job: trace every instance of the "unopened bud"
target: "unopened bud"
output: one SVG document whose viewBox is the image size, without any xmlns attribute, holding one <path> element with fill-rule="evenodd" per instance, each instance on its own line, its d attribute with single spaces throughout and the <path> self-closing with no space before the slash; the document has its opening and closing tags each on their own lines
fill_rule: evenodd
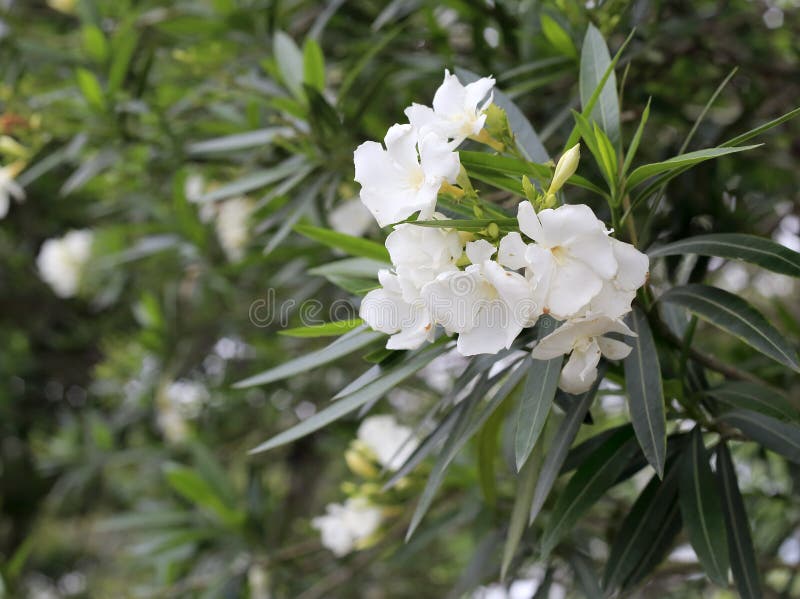
<svg viewBox="0 0 800 599">
<path fill-rule="evenodd" d="M 373 479 L 379 477 L 379 472 L 375 466 L 360 452 L 354 449 L 348 449 L 345 453 L 345 460 L 351 471 L 358 475 L 368 479 Z"/>
<path fill-rule="evenodd" d="M 548 190 L 548 195 L 553 194 L 560 190 L 570 177 L 576 172 L 580 157 L 580 144 L 577 144 L 563 154 L 556 166 L 552 182 Z"/>
</svg>

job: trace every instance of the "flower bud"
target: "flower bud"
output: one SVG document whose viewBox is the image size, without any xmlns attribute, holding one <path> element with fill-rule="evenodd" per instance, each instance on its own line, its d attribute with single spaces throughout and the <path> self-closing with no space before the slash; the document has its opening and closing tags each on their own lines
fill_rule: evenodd
<svg viewBox="0 0 800 599">
<path fill-rule="evenodd" d="M 362 453 L 355 449 L 348 449 L 345 453 L 345 461 L 352 472 L 367 479 L 377 479 L 380 473 L 377 469 Z"/>
<path fill-rule="evenodd" d="M 563 154 L 556 166 L 552 182 L 548 190 L 548 195 L 553 194 L 560 190 L 569 178 L 576 172 L 580 157 L 580 144 L 577 144 Z"/>
</svg>

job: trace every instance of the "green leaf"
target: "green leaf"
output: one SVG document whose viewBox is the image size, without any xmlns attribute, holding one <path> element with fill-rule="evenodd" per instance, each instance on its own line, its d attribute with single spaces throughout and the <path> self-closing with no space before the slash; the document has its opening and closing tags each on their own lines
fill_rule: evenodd
<svg viewBox="0 0 800 599">
<path fill-rule="evenodd" d="M 733 233 L 720 233 L 696 236 L 664 245 L 648 251 L 648 255 L 652 258 L 674 255 L 695 254 L 745 261 L 775 272 L 795 277 L 800 277 L 800 253 L 765 238 L 752 235 Z"/>
<path fill-rule="evenodd" d="M 122 87 L 129 69 L 131 61 L 139 40 L 139 34 L 137 29 L 132 24 L 128 23 L 118 29 L 111 41 L 112 51 L 112 58 L 108 73 L 108 88 L 111 93 L 114 93 Z"/>
<path fill-rule="evenodd" d="M 296 225 L 293 230 L 313 240 L 335 249 L 341 250 L 353 256 L 361 257 L 383 262 L 389 262 L 390 260 L 388 252 L 384 245 L 364 238 L 356 237 L 329 229 L 305 225 Z"/>
<path fill-rule="evenodd" d="M 800 428 L 795 424 L 791 424 L 763 414 L 744 409 L 740 409 L 724 413 L 717 419 L 740 429 L 744 435 L 767 448 L 780 454 L 792 462 L 800 464 Z"/>
<path fill-rule="evenodd" d="M 318 43 L 313 38 L 306 38 L 303 49 L 303 68 L 304 82 L 310 86 L 321 92 L 325 89 L 325 65 L 323 53 Z"/>
<path fill-rule="evenodd" d="M 362 406 L 380 397 L 427 365 L 430 361 L 447 349 L 447 345 L 440 343 L 417 353 L 395 367 L 387 370 L 382 376 L 337 400 L 328 407 L 314 414 L 293 427 L 279 434 L 249 451 L 251 455 L 267 451 L 294 441 L 314 432 L 350 413 Z"/>
<path fill-rule="evenodd" d="M 603 587 L 607 594 L 611 594 L 621 587 L 647 554 L 653 539 L 657 537 L 660 526 L 677 503 L 679 468 L 675 467 L 675 461 L 672 459 L 663 480 L 654 475 L 636 500 L 617 531 L 606 565 L 603 578 Z"/>
<path fill-rule="evenodd" d="M 633 349 L 624 360 L 625 377 L 631 421 L 638 441 L 647 460 L 654 468 L 659 477 L 663 477 L 666 454 L 666 428 L 664 399 L 660 367 L 657 350 L 644 312 L 636 306 L 630 318 L 631 329 L 639 336 L 635 338 L 626 338 L 627 343 L 633 345 Z"/>
<path fill-rule="evenodd" d="M 590 24 L 585 35 L 581 54 L 580 67 L 579 88 L 582 107 L 586 107 L 589 103 L 593 93 L 600 83 L 612 61 L 605 41 L 599 31 L 594 25 Z M 592 119 L 598 123 L 616 148 L 620 142 L 620 118 L 616 79 L 612 69 L 600 93 L 596 104 L 590 113 Z"/>
<path fill-rule="evenodd" d="M 648 98 L 647 104 L 641 116 L 639 124 L 629 147 L 625 154 L 625 158 L 622 173 L 624 176 L 628 171 L 637 152 L 643 132 L 649 117 L 651 98 Z"/>
<path fill-rule="evenodd" d="M 312 338 L 340 336 L 362 325 L 363 321 L 359 318 L 336 321 L 321 324 L 285 329 L 277 332 L 281 335 L 292 337 L 305 338 Z"/>
<path fill-rule="evenodd" d="M 356 351 L 384 337 L 383 333 L 370 330 L 365 327 L 354 330 L 324 348 L 310 353 L 238 382 L 234 384 L 234 388 L 243 388 L 261 385 L 287 378 L 331 362 Z"/>
<path fill-rule="evenodd" d="M 317 275 L 326 277 L 333 276 L 341 276 L 355 278 L 370 279 L 377 280 L 377 274 L 380 269 L 391 268 L 391 263 L 361 258 L 346 258 L 318 266 L 308 270 L 309 274 Z"/>
<path fill-rule="evenodd" d="M 460 150 L 459 155 L 461 163 L 468 171 L 473 168 L 494 171 L 500 174 L 515 178 L 525 175 L 541 181 L 547 181 L 552 177 L 553 169 L 547 165 L 535 163 L 508 156 L 483 152 Z"/>
<path fill-rule="evenodd" d="M 798 411 L 782 393 L 775 389 L 749 382 L 740 382 L 726 382 L 712 389 L 707 390 L 706 393 L 721 402 L 733 407 L 759 412 L 765 415 L 784 420 L 797 420 L 800 415 Z"/>
<path fill-rule="evenodd" d="M 306 165 L 306 158 L 301 155 L 295 155 L 273 167 L 253 172 L 213 190 L 198 198 L 197 203 L 212 202 L 244 194 L 290 177 Z"/>
<path fill-rule="evenodd" d="M 638 185 L 651 177 L 662 173 L 676 171 L 685 167 L 692 166 L 711 159 L 756 148 L 763 144 L 744 146 L 710 148 L 699 150 L 676 156 L 664 161 L 641 166 L 633 170 L 627 179 L 627 188 L 630 189 Z"/>
<path fill-rule="evenodd" d="M 623 591 L 630 589 L 646 577 L 668 554 L 674 542 L 682 527 L 682 521 L 678 501 L 674 501 L 669 510 L 662 520 L 656 523 L 658 527 L 656 532 L 651 538 L 646 550 L 635 569 L 623 584 Z"/>
<path fill-rule="evenodd" d="M 761 599 L 763 592 L 749 525 L 744 503 L 740 492 L 733 462 L 728 448 L 725 442 L 720 442 L 717 447 L 717 479 L 722 498 L 722 505 L 727 531 L 728 547 L 733 578 L 740 595 L 743 599 Z"/>
<path fill-rule="evenodd" d="M 202 141 L 189 143 L 185 148 L 187 153 L 195 155 L 214 153 L 223 153 L 263 146 L 270 144 L 273 140 L 279 137 L 289 137 L 293 135 L 293 129 L 286 127 L 269 127 L 263 129 L 233 134 Z M 295 173 L 294 168 L 290 174 Z"/>
<path fill-rule="evenodd" d="M 83 25 L 81 30 L 83 46 L 86 52 L 94 62 L 103 63 L 108 58 L 109 50 L 108 43 L 101 29 L 95 25 L 91 24 Z"/>
<path fill-rule="evenodd" d="M 523 464 L 518 467 L 519 474 L 517 484 L 506 540 L 503 551 L 501 570 L 501 579 L 505 579 L 509 567 L 525 531 L 529 524 L 529 516 L 531 503 L 541 463 L 542 450 L 538 450 L 529 454 Z"/>
<path fill-rule="evenodd" d="M 787 113 L 775 119 L 720 144 L 720 147 L 733 147 L 745 142 L 799 115 L 800 115 L 800 106 Z"/>
<path fill-rule="evenodd" d="M 548 522 L 543 532 L 541 545 L 542 557 L 546 558 L 584 513 L 612 486 L 616 483 L 619 476 L 625 468 L 635 448 L 631 438 L 632 430 L 626 427 L 617 430 L 578 468 L 559 497 Z"/>
<path fill-rule="evenodd" d="M 201 508 L 218 516 L 221 521 L 230 526 L 239 526 L 244 520 L 244 513 L 238 511 L 226 503 L 222 497 L 217 494 L 214 487 L 191 468 L 175 464 L 166 464 L 164 468 L 165 477 L 172 488 L 186 499 Z"/>
<path fill-rule="evenodd" d="M 571 58 L 578 59 L 578 53 L 574 43 L 569 35 L 556 20 L 546 14 L 541 14 L 541 22 L 542 32 L 547 40 L 553 47 L 557 51 L 562 54 Z"/>
<path fill-rule="evenodd" d="M 408 221 L 412 224 L 425 227 L 455 229 L 461 231 L 481 231 L 492 224 L 495 224 L 503 231 L 519 230 L 519 225 L 516 218 L 488 218 L 486 219 L 449 219 L 418 221 Z"/>
<path fill-rule="evenodd" d="M 604 366 L 601 370 L 591 388 L 585 393 L 573 398 L 572 408 L 567 411 L 556 432 L 553 441 L 549 447 L 545 456 L 531 504 L 529 519 L 531 523 L 535 520 L 549 495 L 555 482 L 559 475 L 570 448 L 596 394 L 604 373 Z"/>
<path fill-rule="evenodd" d="M 672 288 L 660 297 L 659 301 L 681 305 L 698 316 L 740 339 L 765 355 L 794 370 L 800 372 L 795 350 L 765 318 L 752 306 L 741 298 L 721 289 L 700 284 L 691 284 Z"/>
<path fill-rule="evenodd" d="M 520 400 L 515 433 L 515 455 L 518 472 L 528 459 L 541 433 L 550 411 L 558 384 L 563 356 L 549 360 L 534 360 L 528 371 L 527 376 Z"/>
<path fill-rule="evenodd" d="M 303 54 L 290 36 L 281 31 L 276 31 L 273 40 L 273 53 L 282 79 L 285 85 L 297 99 L 304 100 L 303 86 L 304 68 L 304 63 Z"/>
<path fill-rule="evenodd" d="M 680 466 L 679 500 L 682 517 L 685 523 L 690 541 L 704 570 L 715 583 L 723 586 L 727 585 L 729 565 L 725 527 L 720 499 L 713 477 L 700 429 L 697 426 L 692 434 L 692 438 L 682 457 Z"/>
<path fill-rule="evenodd" d="M 76 68 L 76 76 L 78 87 L 90 106 L 99 111 L 104 111 L 106 107 L 106 99 L 101 85 L 99 81 L 93 73 L 83 68 Z"/>
</svg>

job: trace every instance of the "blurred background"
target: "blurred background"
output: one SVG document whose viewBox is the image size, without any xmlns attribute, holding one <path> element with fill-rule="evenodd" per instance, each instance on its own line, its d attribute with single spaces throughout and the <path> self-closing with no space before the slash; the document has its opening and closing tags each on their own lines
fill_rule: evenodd
<svg viewBox="0 0 800 599">
<path fill-rule="evenodd" d="M 551 154 L 557 153 L 571 127 L 570 109 L 579 106 L 577 79 L 580 42 L 589 22 L 598 26 L 614 52 L 634 27 L 636 32 L 618 67 L 625 133 L 629 138 L 650 98 L 650 119 L 639 159 L 649 162 L 676 155 L 703 106 L 733 69 L 739 67 L 694 136 L 690 150 L 713 145 L 796 108 L 800 94 L 800 0 L 612 0 L 568 1 L 286 0 L 0 0 L 0 402 L 0 586 L 7 597 L 305 597 L 456 597 L 489 582 L 477 566 L 495 516 L 483 508 L 470 451 L 465 451 L 423 529 L 406 546 L 402 542 L 407 497 L 399 497 L 396 521 L 374 547 L 339 560 L 322 547 L 310 521 L 355 478 L 343 458 L 358 424 L 346 420 L 280 450 L 249 458 L 246 451 L 314 411 L 365 369 L 357 357 L 272 385 L 237 391 L 233 383 L 327 342 L 277 335 L 279 329 L 300 324 L 297 304 L 312 297 L 326 309 L 363 287 L 363 282 L 313 268 L 331 260 L 331 251 L 291 231 L 301 221 L 382 239 L 355 199 L 351 151 L 365 139 L 379 139 L 412 101 L 429 103 L 446 66 L 493 76 L 531 121 Z M 664 201 L 644 208 L 653 232 L 642 244 L 711 230 L 757 233 L 800 251 L 800 120 L 792 120 L 762 137 L 765 147 L 705 164 L 673 182 Z M 742 446 L 740 477 L 767 586 L 775 596 L 800 596 L 800 471 L 775 458 L 746 468 L 749 446 Z M 754 302 L 793 339 L 800 337 L 800 300 L 796 280 L 701 258 L 683 267 L 688 280 L 711 268 L 715 283 Z M 728 596 L 709 588 L 681 539 L 640 596 Z M 464 367 L 450 357 L 437 361 L 380 407 L 413 421 Z M 622 484 L 589 523 L 598 538 L 612 532 L 636 495 Z M 624 400 L 606 388 L 594 418 L 602 428 L 624 420 Z M 544 591 L 552 597 L 583 596 L 569 577 L 555 572 Z M 709 336 L 708 349 L 735 361 L 738 346 Z M 498 509 L 509 510 L 514 481 L 510 473 Z M 600 564 L 609 549 L 599 540 L 590 557 Z"/>
</svg>

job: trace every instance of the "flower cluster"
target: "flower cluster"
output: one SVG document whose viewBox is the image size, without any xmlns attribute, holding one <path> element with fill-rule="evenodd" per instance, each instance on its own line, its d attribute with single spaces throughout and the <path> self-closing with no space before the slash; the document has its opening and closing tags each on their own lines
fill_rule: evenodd
<svg viewBox="0 0 800 599">
<path fill-rule="evenodd" d="M 455 148 L 468 137 L 479 138 L 491 99 L 481 103 L 495 83 L 489 77 L 463 87 L 456 77 L 447 72 L 431 108 L 414 104 L 405 111 L 411 123 L 391 127 L 385 138 L 386 148 L 368 141 L 355 151 L 356 180 L 361 184 L 361 199 L 382 227 L 406 219 L 418 212 L 421 226 L 410 222 L 396 224 L 385 242 L 394 268 L 378 272 L 381 287 L 366 294 L 359 313 L 368 326 L 389 335 L 387 349 L 413 349 L 434 339 L 436 326 L 458 336 L 457 348 L 463 355 L 492 354 L 509 347 L 525 328 L 532 327 L 543 314 L 562 322 L 559 328 L 534 346 L 533 358 L 552 359 L 562 355 L 571 355 L 561 372 L 560 387 L 570 393 L 585 392 L 595 379 L 601 355 L 613 360 L 625 357 L 632 348 L 607 334 L 635 335 L 623 322 L 638 288 L 645 283 L 649 268 L 648 257 L 629 244 L 616 240 L 587 205 L 564 205 L 554 208 L 557 193 L 577 169 L 579 146 L 566 152 L 557 165 L 547 193 L 534 196 L 539 212 L 529 200 L 519 203 L 516 225 L 500 239 L 499 230 L 483 235 L 432 224 L 447 217 L 434 210 L 442 186 L 454 183 L 461 167 Z"/>
<path fill-rule="evenodd" d="M 366 548 L 378 540 L 378 533 L 386 515 L 392 509 L 375 501 L 379 497 L 385 502 L 386 496 L 380 492 L 380 487 L 369 482 L 360 486 L 350 485 L 350 497 L 342 503 L 331 503 L 326 506 L 326 513 L 313 519 L 312 526 L 320 532 L 322 544 L 339 558 L 353 551 Z M 390 415 L 375 415 L 363 420 L 358 430 L 357 437 L 352 443 L 345 455 L 348 466 L 356 473 L 371 481 L 380 478 L 380 468 L 393 473 L 404 463 L 417 447 L 418 442 L 411 429 L 400 424 Z"/>
</svg>

